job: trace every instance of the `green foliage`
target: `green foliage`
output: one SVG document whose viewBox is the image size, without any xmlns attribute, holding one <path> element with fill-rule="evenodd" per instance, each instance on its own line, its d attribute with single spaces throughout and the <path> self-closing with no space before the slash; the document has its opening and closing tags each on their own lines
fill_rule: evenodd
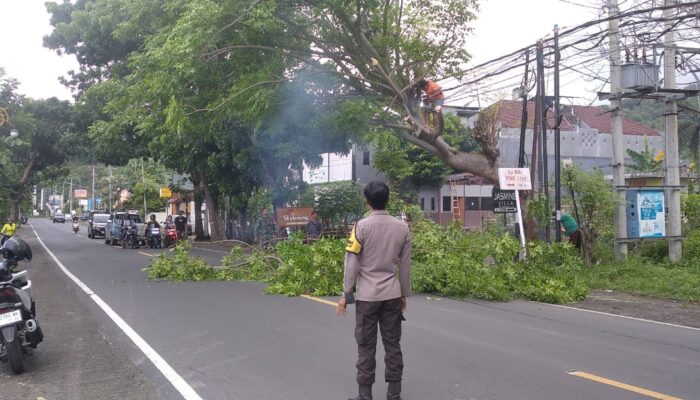
<svg viewBox="0 0 700 400">
<path fill-rule="evenodd" d="M 160 255 L 151 265 L 147 270 L 149 279 L 158 279 L 165 278 L 177 281 L 191 281 L 214 280 L 221 279 L 222 275 L 221 271 L 208 265 L 206 261 L 202 258 L 194 258 L 190 256 L 191 245 L 188 242 L 184 241 L 177 244 L 172 254 L 165 253 Z"/>
<path fill-rule="evenodd" d="M 278 243 L 274 250 L 274 255 L 260 250 L 256 250 L 245 256 L 239 251 L 235 249 L 221 263 L 231 271 L 231 276 L 237 279 L 259 281 L 270 283 L 266 289 L 266 293 L 293 296 L 304 294 L 311 294 L 319 296 L 342 294 L 344 252 L 345 240 L 325 238 L 306 245 L 301 236 L 297 235 L 289 239 Z"/>
<path fill-rule="evenodd" d="M 556 303 L 567 303 L 584 298 L 588 289 L 581 277 L 581 259 L 568 245 L 560 244 L 549 246 L 540 243 L 530 244 L 526 261 L 516 262 L 519 241 L 508 235 L 498 237 L 486 234 L 464 233 L 457 226 L 445 230 L 431 222 L 425 221 L 414 229 L 414 272 L 413 281 L 415 290 L 459 297 L 472 297 L 490 300 L 506 300 L 517 298 Z"/>
<path fill-rule="evenodd" d="M 342 230 L 350 223 L 358 219 L 368 210 L 363 196 L 361 187 L 357 184 L 353 182 L 340 182 L 321 185 L 317 186 L 315 192 L 316 198 L 315 202 L 318 215 L 328 226 L 334 226 L 338 227 Z"/>
<path fill-rule="evenodd" d="M 573 165 L 564 167 L 562 171 L 562 184 L 567 190 L 573 206 L 569 213 L 577 220 L 583 239 L 583 252 L 585 264 L 590 265 L 595 261 L 595 257 L 598 253 L 595 248 L 599 234 L 606 235 L 612 231 L 613 211 L 618 200 L 610 184 L 606 182 L 601 171 L 583 172 L 577 165 Z"/>
<path fill-rule="evenodd" d="M 630 171 L 635 172 L 658 172 L 662 171 L 664 166 L 663 157 L 659 157 L 655 149 L 651 148 L 645 135 L 644 140 L 644 150 L 641 152 L 637 152 L 631 149 L 626 150 L 628 155 L 632 161 L 626 164 Z"/>
<path fill-rule="evenodd" d="M 537 196 L 528 201 L 528 212 L 531 217 L 537 222 L 539 226 L 543 227 L 547 225 L 551 222 L 552 205 L 550 199 L 540 192 Z"/>
<path fill-rule="evenodd" d="M 402 193 L 412 193 L 424 186 L 436 186 L 442 184 L 453 169 L 447 166 L 435 155 L 399 139 L 393 131 L 381 130 L 374 135 L 372 141 L 374 152 L 373 164 L 376 169 L 384 173 L 395 189 Z M 478 145 L 472 137 L 467 128 L 462 125 L 458 116 L 447 113 L 443 116 L 445 120 L 444 138 L 453 147 L 462 151 L 472 152 L 478 149 Z"/>
<path fill-rule="evenodd" d="M 689 232 L 695 230 L 700 230 L 700 194 L 688 194 L 682 198 L 681 209 L 682 216 L 683 232 Z"/>
<path fill-rule="evenodd" d="M 587 279 L 591 288 L 620 290 L 635 294 L 669 298 L 690 301 L 700 301 L 700 266 L 699 259 L 695 258 L 692 262 L 674 264 L 667 261 L 661 262 L 649 260 L 636 255 L 630 255 L 625 262 L 607 262 L 592 266 L 588 271 Z M 695 237 L 694 241 L 699 244 L 700 238 Z"/>
</svg>

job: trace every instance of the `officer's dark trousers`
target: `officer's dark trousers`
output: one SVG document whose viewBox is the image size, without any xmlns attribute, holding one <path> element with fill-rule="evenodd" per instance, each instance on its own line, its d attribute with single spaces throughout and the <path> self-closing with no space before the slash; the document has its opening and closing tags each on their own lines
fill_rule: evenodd
<svg viewBox="0 0 700 400">
<path fill-rule="evenodd" d="M 379 325 L 385 352 L 385 381 L 390 382 L 398 382 L 402 380 L 403 360 L 400 346 L 401 330 L 401 307 L 400 298 L 376 302 L 356 301 L 356 319 L 355 336 L 358 346 L 357 377 L 357 383 L 361 385 L 371 385 L 375 382 L 377 331 L 377 326 Z"/>
</svg>

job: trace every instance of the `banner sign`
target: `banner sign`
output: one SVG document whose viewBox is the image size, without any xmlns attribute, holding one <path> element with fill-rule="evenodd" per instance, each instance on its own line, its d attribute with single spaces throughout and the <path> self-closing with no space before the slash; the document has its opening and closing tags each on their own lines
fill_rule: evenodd
<svg viewBox="0 0 700 400">
<path fill-rule="evenodd" d="M 75 189 L 74 192 L 74 197 L 79 199 L 88 197 L 88 194 L 87 190 L 83 189 Z"/>
<path fill-rule="evenodd" d="M 637 194 L 638 213 L 639 223 L 639 236 L 642 238 L 648 238 L 665 237 L 665 222 L 664 199 L 664 193 L 660 190 L 656 191 L 644 190 Z"/>
<path fill-rule="evenodd" d="M 531 190 L 532 186 L 531 185 L 529 168 L 498 168 L 500 190 Z"/>
<path fill-rule="evenodd" d="M 288 207 L 286 208 L 278 208 L 277 213 L 277 222 L 279 228 L 290 227 L 296 227 L 305 226 L 310 221 L 310 217 L 314 207 Z"/>
<path fill-rule="evenodd" d="M 493 213 L 513 213 L 517 212 L 517 206 L 516 195 L 514 190 L 502 190 L 494 188 L 492 192 L 493 208 Z"/>
<path fill-rule="evenodd" d="M 162 187 L 164 188 L 160 188 L 160 197 L 163 198 L 170 198 L 172 197 L 172 193 L 170 188 L 166 187 Z"/>
</svg>

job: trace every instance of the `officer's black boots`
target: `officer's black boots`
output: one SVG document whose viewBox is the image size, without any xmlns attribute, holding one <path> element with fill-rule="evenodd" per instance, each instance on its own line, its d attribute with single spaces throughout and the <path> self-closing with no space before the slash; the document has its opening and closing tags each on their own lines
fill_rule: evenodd
<svg viewBox="0 0 700 400">
<path fill-rule="evenodd" d="M 353 398 L 347 400 L 373 400 L 372 393 L 372 386 L 370 385 L 359 385 L 359 395 L 360 396 Z"/>
<path fill-rule="evenodd" d="M 388 385 L 387 396 L 387 400 L 401 400 L 400 394 L 401 392 L 401 381 L 397 381 L 399 382 L 389 382 Z"/>
</svg>

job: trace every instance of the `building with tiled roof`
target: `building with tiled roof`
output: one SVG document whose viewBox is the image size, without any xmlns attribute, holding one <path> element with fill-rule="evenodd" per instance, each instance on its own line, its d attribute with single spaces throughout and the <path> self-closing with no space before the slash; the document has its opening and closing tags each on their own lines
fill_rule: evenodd
<svg viewBox="0 0 700 400">
<path fill-rule="evenodd" d="M 611 173 L 612 143 L 610 112 L 600 107 L 586 106 L 563 106 L 563 119 L 561 125 L 561 156 L 563 160 L 570 160 L 578 164 L 585 170 L 599 168 L 607 174 Z M 521 121 L 522 101 L 502 100 L 489 107 L 497 107 L 497 121 L 500 127 L 500 135 L 498 146 L 501 152 L 501 161 L 504 166 L 510 167 L 517 166 Z M 649 127 L 631 120 L 624 118 L 623 123 L 624 142 L 625 148 L 640 152 L 644 149 L 644 140 L 648 141 L 650 147 L 658 151 L 664 149 L 664 138 L 660 133 Z M 535 102 L 528 102 L 528 119 L 525 144 L 525 153 L 529 164 L 532 152 L 532 136 L 535 112 Z M 547 137 L 548 162 L 552 173 L 554 162 L 554 129 L 548 130 Z M 554 126 L 554 113 L 548 113 L 548 126 Z"/>
</svg>

